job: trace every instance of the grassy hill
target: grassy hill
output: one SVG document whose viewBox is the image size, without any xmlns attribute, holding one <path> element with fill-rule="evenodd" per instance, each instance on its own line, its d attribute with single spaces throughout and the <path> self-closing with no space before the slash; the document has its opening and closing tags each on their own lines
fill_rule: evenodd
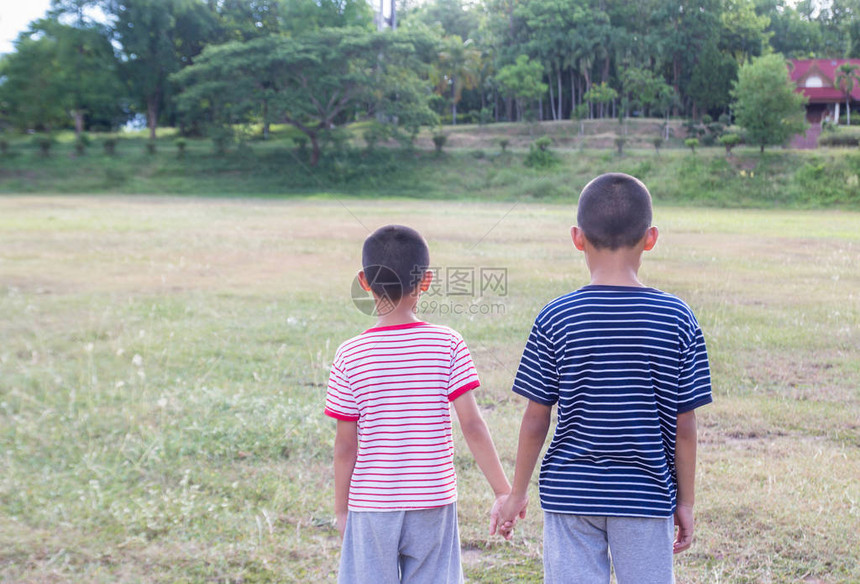
<svg viewBox="0 0 860 584">
<path fill-rule="evenodd" d="M 672 203 L 730 207 L 827 207 L 860 208 L 860 154 L 854 149 L 822 149 L 811 151 L 772 150 L 760 155 L 756 148 L 739 148 L 729 158 L 721 147 L 699 148 L 694 155 L 675 136 L 658 153 L 650 142 L 660 132 L 659 120 L 630 120 L 624 154 L 617 154 L 613 140 L 621 127 L 616 120 L 586 122 L 583 137 L 577 122 L 554 122 L 445 127 L 447 142 L 441 155 L 433 151 L 431 131 L 420 134 L 411 148 L 390 142 L 369 150 L 362 138 L 363 126 L 356 124 L 337 145 L 329 144 L 318 167 L 308 165 L 308 155 L 292 129 L 275 127 L 270 141 L 261 140 L 256 129 L 251 129 L 246 140 L 231 145 L 226 153 L 218 156 L 210 139 L 185 140 L 185 154 L 180 156 L 174 129 L 161 132 L 153 155 L 147 152 L 147 140 L 140 134 L 121 135 L 113 157 L 102 150 L 103 139 L 95 138 L 83 156 L 74 152 L 72 135 L 60 135 L 46 158 L 29 136 L 10 139 L 8 152 L 0 158 L 0 193 L 85 193 L 178 194 L 213 196 L 281 196 L 305 194 L 511 201 L 520 200 L 569 201 L 590 178 L 602 172 L 614 170 L 631 173 L 645 180 L 658 200 Z M 529 168 L 524 165 L 531 143 L 540 136 L 550 136 L 556 164 L 543 168 Z M 499 142 L 507 140 L 505 152 Z"/>
</svg>

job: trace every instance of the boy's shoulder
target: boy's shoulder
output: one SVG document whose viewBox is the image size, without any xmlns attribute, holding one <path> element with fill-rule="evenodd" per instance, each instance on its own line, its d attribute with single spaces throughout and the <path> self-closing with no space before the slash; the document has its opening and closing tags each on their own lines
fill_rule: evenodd
<svg viewBox="0 0 860 584">
<path fill-rule="evenodd" d="M 342 342 L 336 351 L 337 355 L 359 348 L 384 337 L 395 341 L 401 337 L 404 341 L 417 336 L 439 340 L 450 339 L 453 345 L 463 342 L 463 337 L 455 330 L 447 326 L 422 321 L 400 325 L 372 327 Z"/>
<path fill-rule="evenodd" d="M 538 314 L 536 322 L 543 324 L 551 324 L 556 321 L 574 313 L 580 309 L 603 309 L 608 310 L 632 306 L 648 309 L 666 311 L 676 314 L 682 320 L 695 322 L 694 312 L 685 301 L 675 295 L 656 288 L 595 285 L 587 285 L 556 298 L 545 305 Z"/>
</svg>

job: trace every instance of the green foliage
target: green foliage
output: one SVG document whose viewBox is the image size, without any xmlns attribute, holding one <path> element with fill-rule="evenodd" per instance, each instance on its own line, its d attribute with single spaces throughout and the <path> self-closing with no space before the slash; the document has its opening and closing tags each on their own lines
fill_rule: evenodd
<svg viewBox="0 0 860 584">
<path fill-rule="evenodd" d="M 145 148 L 148 155 L 153 156 L 157 154 L 157 143 L 151 139 L 146 142 Z"/>
<path fill-rule="evenodd" d="M 102 144 L 105 155 L 110 156 L 114 156 L 116 152 L 116 149 L 118 141 L 116 137 L 109 136 L 102 139 Z"/>
<path fill-rule="evenodd" d="M 836 70 L 836 77 L 834 80 L 836 86 L 844 93 L 846 98 L 845 103 L 846 121 L 848 125 L 851 125 L 850 115 L 851 111 L 850 103 L 851 101 L 851 96 L 856 84 L 860 82 L 860 65 L 849 63 L 842 63 Z"/>
<path fill-rule="evenodd" d="M 627 138 L 623 136 L 616 136 L 614 139 L 614 144 L 615 144 L 618 155 L 623 155 L 623 150 L 624 146 L 627 142 Z"/>
<path fill-rule="evenodd" d="M 184 159 L 186 155 L 187 145 L 187 140 L 182 137 L 178 137 L 174 142 L 176 146 L 177 150 L 177 155 L 179 159 Z"/>
<path fill-rule="evenodd" d="M 857 147 L 860 143 L 860 130 L 841 128 L 835 131 L 823 133 L 819 136 L 819 145 L 829 147 Z"/>
<path fill-rule="evenodd" d="M 794 84 L 790 82 L 784 59 L 781 55 L 772 54 L 757 58 L 741 67 L 732 94 L 735 101 L 733 108 L 737 124 L 745 129 L 747 143 L 759 145 L 762 152 L 767 145 L 783 145 L 794 135 L 805 129 L 804 110 L 805 97 L 795 92 Z"/>
<path fill-rule="evenodd" d="M 549 149 L 552 144 L 552 139 L 546 135 L 534 141 L 529 147 L 529 151 L 522 164 L 530 168 L 541 169 L 545 169 L 553 167 L 559 164 L 560 160 L 556 154 Z"/>
<path fill-rule="evenodd" d="M 51 149 L 54 147 L 55 141 L 51 135 L 35 134 L 32 139 L 33 144 L 37 147 L 42 157 L 46 157 L 50 156 Z"/>
<path fill-rule="evenodd" d="M 684 140 L 685 146 L 690 149 L 693 154 L 695 154 L 696 148 L 700 145 L 699 139 L 695 138 L 689 138 Z"/>
<path fill-rule="evenodd" d="M 447 141 L 448 137 L 445 133 L 437 133 L 432 136 L 432 139 L 437 155 L 442 153 L 443 148 Z"/>
<path fill-rule="evenodd" d="M 549 87 L 542 81 L 544 69 L 540 62 L 530 60 L 527 55 L 522 54 L 517 56 L 514 64 L 506 65 L 499 70 L 496 76 L 496 80 L 500 87 L 503 94 L 516 100 L 520 119 L 525 119 L 524 110 L 528 105 L 546 92 Z"/>
<path fill-rule="evenodd" d="M 645 115 L 649 114 L 653 106 L 661 106 L 666 107 L 673 94 L 673 88 L 665 82 L 663 78 L 649 69 L 632 67 L 625 70 L 621 75 L 622 86 L 625 95 L 629 96 L 630 104 L 644 109 Z"/>
<path fill-rule="evenodd" d="M 79 156 L 81 156 L 85 154 L 88 147 L 90 146 L 91 142 L 90 138 L 85 134 L 81 134 L 75 138 L 74 146 L 76 154 Z"/>
<path fill-rule="evenodd" d="M 10 146 L 8 140 L 4 137 L 0 136 L 0 156 L 7 156 L 10 152 Z"/>
<path fill-rule="evenodd" d="M 664 143 L 664 140 L 662 136 L 656 136 L 652 138 L 651 142 L 654 147 L 656 153 L 659 154 L 660 150 Z"/>
<path fill-rule="evenodd" d="M 583 94 L 583 100 L 600 104 L 606 104 L 618 98 L 618 92 L 610 86 L 604 81 L 599 84 L 595 84 L 588 91 Z"/>
<path fill-rule="evenodd" d="M 436 115 L 429 109 L 426 85 L 416 73 L 427 68 L 421 64 L 420 55 L 430 41 L 425 35 L 408 31 L 391 34 L 381 34 L 356 28 L 335 29 L 331 27 L 292 38 L 272 36 L 208 47 L 194 64 L 172 78 L 185 88 L 178 101 L 180 110 L 189 116 L 209 116 L 224 125 L 252 121 L 263 112 L 266 120 L 281 119 L 304 133 L 311 144 L 311 165 L 317 165 L 321 152 L 321 141 L 337 123 L 347 123 L 356 110 L 375 110 L 413 133 L 421 126 L 437 121 Z"/>
<path fill-rule="evenodd" d="M 505 153 L 510 143 L 509 139 L 504 138 L 499 140 L 499 142 L 498 142 L 502 152 Z"/>
<path fill-rule="evenodd" d="M 218 125 L 210 128 L 208 134 L 212 141 L 214 153 L 219 156 L 224 156 L 227 152 L 228 148 L 235 142 L 235 133 L 232 126 L 222 125 Z"/>
<path fill-rule="evenodd" d="M 736 134 L 725 134 L 719 137 L 719 142 L 725 147 L 727 155 L 731 155 L 731 152 L 733 148 L 740 144 L 742 140 L 740 136 Z"/>
</svg>

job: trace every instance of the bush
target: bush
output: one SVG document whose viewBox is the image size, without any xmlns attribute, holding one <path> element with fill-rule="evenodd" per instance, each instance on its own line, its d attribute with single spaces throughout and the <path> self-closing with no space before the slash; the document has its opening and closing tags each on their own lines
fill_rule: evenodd
<svg viewBox="0 0 860 584">
<path fill-rule="evenodd" d="M 728 113 L 724 113 L 719 116 L 718 121 L 725 126 L 730 126 L 731 124 L 731 115 L 727 114 Z"/>
<path fill-rule="evenodd" d="M 392 127 L 389 125 L 376 122 L 372 122 L 370 126 L 363 132 L 362 136 L 365 142 L 367 151 L 373 151 L 378 143 L 386 141 L 391 137 L 392 131 Z"/>
<path fill-rule="evenodd" d="M 146 152 L 150 155 L 155 155 L 157 152 L 157 146 L 155 141 L 153 140 L 149 140 L 146 144 Z"/>
<path fill-rule="evenodd" d="M 0 138 L 0 155 L 5 156 L 7 156 L 9 152 L 9 142 L 4 138 Z"/>
<path fill-rule="evenodd" d="M 52 148 L 54 144 L 54 141 L 52 137 L 47 135 L 35 135 L 33 138 L 33 143 L 39 148 L 40 154 L 44 157 L 48 157 Z"/>
<path fill-rule="evenodd" d="M 741 143 L 741 137 L 736 134 L 725 134 L 719 138 L 719 142 L 725 147 L 727 155 L 731 156 L 731 150 L 735 147 Z"/>
<path fill-rule="evenodd" d="M 75 151 L 78 156 L 84 155 L 91 142 L 88 136 L 82 133 L 76 139 L 74 145 Z"/>
<path fill-rule="evenodd" d="M 618 155 L 623 155 L 623 148 L 627 141 L 627 138 L 622 136 L 618 136 L 614 139 L 614 143 L 616 147 Z"/>
<path fill-rule="evenodd" d="M 504 138 L 499 140 L 499 145 L 503 153 L 506 152 L 507 147 L 510 145 L 510 140 L 506 138 Z"/>
<path fill-rule="evenodd" d="M 821 134 L 819 138 L 819 145 L 831 147 L 855 147 L 860 146 L 860 132 L 849 129 L 841 129 L 839 130 Z"/>
<path fill-rule="evenodd" d="M 217 126 L 210 128 L 208 134 L 213 143 L 213 149 L 216 155 L 221 156 L 225 155 L 230 144 L 232 144 L 234 140 L 234 133 L 231 127 L 227 126 Z"/>
<path fill-rule="evenodd" d="M 102 144 L 104 151 L 107 156 L 114 156 L 116 151 L 116 147 L 118 142 L 117 138 L 113 137 L 108 137 L 103 140 Z"/>
<path fill-rule="evenodd" d="M 175 140 L 175 144 L 177 148 L 177 154 L 179 159 L 184 159 L 186 154 L 187 142 L 185 138 L 181 137 Z"/>
<path fill-rule="evenodd" d="M 295 144 L 299 153 L 303 154 L 307 151 L 307 147 L 309 142 L 309 138 L 304 134 L 302 134 L 297 136 L 293 137 L 293 141 Z"/>
<path fill-rule="evenodd" d="M 529 152 L 524 159 L 524 165 L 531 168 L 548 168 L 554 166 L 559 163 L 559 159 L 549 148 L 552 144 L 551 138 L 547 136 L 543 136 L 532 143 L 529 148 Z"/>
<path fill-rule="evenodd" d="M 686 146 L 691 149 L 692 153 L 695 154 L 695 150 L 699 145 L 699 140 L 696 138 L 689 138 L 684 141 L 685 146 Z"/>
<path fill-rule="evenodd" d="M 664 140 L 662 136 L 657 136 L 653 138 L 652 139 L 652 143 L 658 155 L 659 155 L 660 149 L 663 146 Z"/>
<path fill-rule="evenodd" d="M 433 135 L 432 140 L 434 144 L 436 153 L 441 154 L 444 146 L 447 141 L 447 135 L 442 133 L 438 133 Z"/>
</svg>

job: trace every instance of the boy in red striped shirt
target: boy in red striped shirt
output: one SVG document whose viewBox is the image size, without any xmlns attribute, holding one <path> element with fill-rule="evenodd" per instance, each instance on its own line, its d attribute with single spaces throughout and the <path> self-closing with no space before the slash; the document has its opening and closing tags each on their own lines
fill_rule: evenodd
<svg viewBox="0 0 860 584">
<path fill-rule="evenodd" d="M 338 421 L 334 447 L 335 511 L 343 542 L 338 581 L 342 583 L 388 584 L 398 582 L 443 584 L 463 582 L 456 512 L 456 488 L 450 408 L 452 402 L 469 448 L 494 491 L 497 507 L 510 488 L 490 435 L 471 391 L 480 385 L 469 351 L 460 335 L 452 329 L 423 322 L 414 314 L 418 297 L 430 287 L 429 250 L 422 236 L 408 226 L 388 225 L 371 234 L 364 243 L 359 281 L 374 297 L 378 321 L 374 327 L 343 343 L 336 352 L 328 386 L 325 413 Z"/>
</svg>

